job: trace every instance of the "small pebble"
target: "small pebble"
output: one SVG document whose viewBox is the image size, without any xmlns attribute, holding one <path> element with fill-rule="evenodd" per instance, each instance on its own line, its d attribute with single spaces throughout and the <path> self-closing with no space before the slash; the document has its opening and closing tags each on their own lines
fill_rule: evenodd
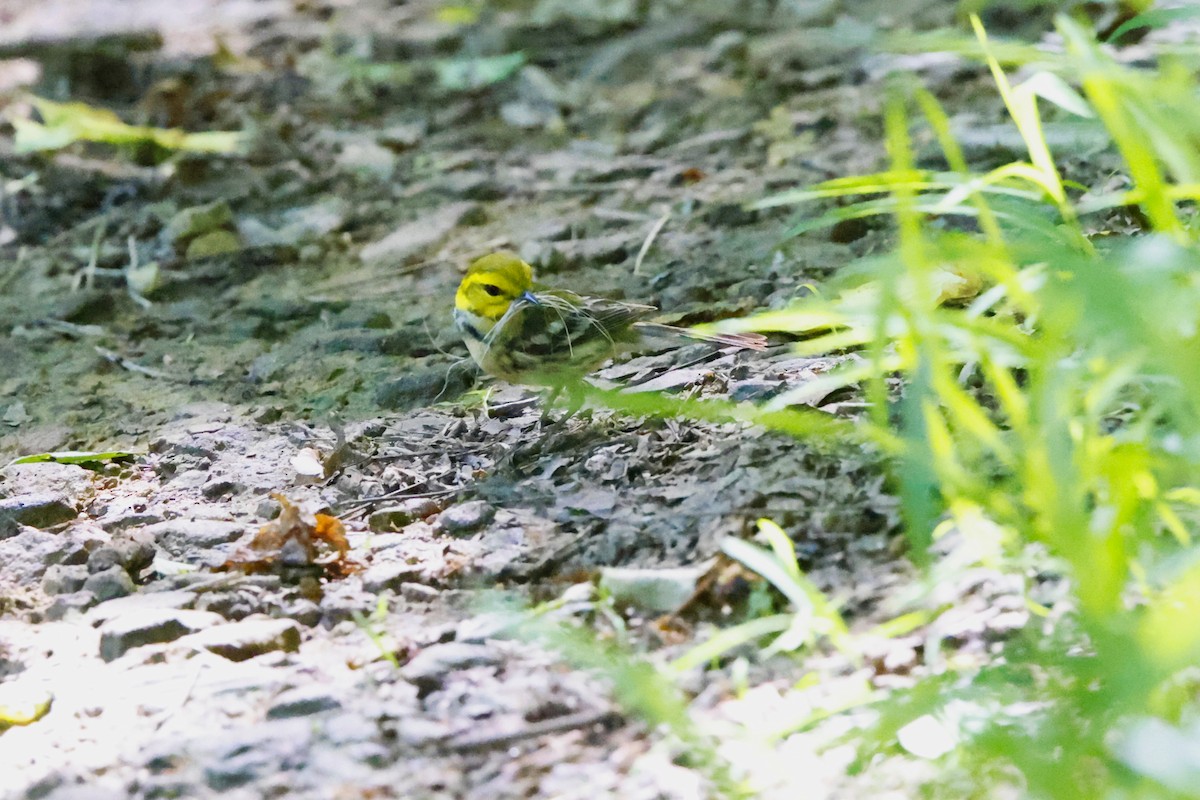
<svg viewBox="0 0 1200 800">
<path fill-rule="evenodd" d="M 491 522 L 495 515 L 495 508 L 483 500 L 475 500 L 458 504 L 447 509 L 438 516 L 434 526 L 437 532 L 452 535 L 464 535 L 473 533 Z"/>
</svg>

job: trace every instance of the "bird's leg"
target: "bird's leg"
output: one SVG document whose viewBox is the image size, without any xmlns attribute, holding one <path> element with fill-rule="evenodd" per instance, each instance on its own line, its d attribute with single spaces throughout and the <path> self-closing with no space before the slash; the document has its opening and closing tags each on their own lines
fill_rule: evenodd
<svg viewBox="0 0 1200 800">
<path fill-rule="evenodd" d="M 584 385 L 582 381 L 572 381 L 554 386 L 547 396 L 544 404 L 541 422 L 544 428 L 552 423 L 556 426 L 564 424 L 575 416 L 583 406 L 586 394 Z M 561 397 L 565 390 L 567 395 L 566 404 L 566 413 L 556 420 L 551 420 L 551 411 L 555 402 Z"/>
<path fill-rule="evenodd" d="M 554 403 L 562 393 L 564 388 L 562 385 L 552 387 L 546 395 L 544 400 L 540 422 L 541 427 L 546 428 L 553 421 L 551 416 Z"/>
<path fill-rule="evenodd" d="M 567 415 L 563 418 L 564 422 L 575 416 L 583 406 L 586 398 L 585 388 L 582 381 L 577 381 L 570 384 L 568 388 Z"/>
</svg>

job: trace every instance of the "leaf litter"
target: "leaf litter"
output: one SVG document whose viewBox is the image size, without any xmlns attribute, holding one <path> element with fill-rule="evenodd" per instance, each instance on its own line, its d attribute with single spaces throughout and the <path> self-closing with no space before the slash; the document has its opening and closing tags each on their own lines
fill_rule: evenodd
<svg viewBox="0 0 1200 800">
<path fill-rule="evenodd" d="M 230 556 L 218 569 L 239 571 L 248 574 L 274 573 L 293 578 L 314 574 L 330 579 L 344 578 L 361 569 L 361 565 L 349 558 L 350 547 L 343 522 L 334 516 L 312 510 L 308 503 L 294 503 L 281 493 L 272 493 L 271 497 L 280 504 L 280 512 L 277 518 L 261 526 L 258 531 L 239 544 Z"/>
</svg>

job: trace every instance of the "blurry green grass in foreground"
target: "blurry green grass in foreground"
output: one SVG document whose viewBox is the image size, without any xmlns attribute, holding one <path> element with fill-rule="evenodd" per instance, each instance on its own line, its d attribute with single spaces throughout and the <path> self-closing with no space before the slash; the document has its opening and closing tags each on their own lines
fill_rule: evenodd
<svg viewBox="0 0 1200 800">
<path fill-rule="evenodd" d="M 868 430 L 887 443 L 901 442 L 893 465 L 913 555 L 924 563 L 936 532 L 1009 541 L 1014 573 L 1021 544 L 1039 542 L 1066 567 L 1073 611 L 1047 634 L 1030 629 L 985 666 L 965 669 L 931 693 L 922 686 L 882 703 L 880 727 L 860 741 L 860 769 L 874 752 L 895 751 L 898 732 L 918 719 L 939 730 L 949 746 L 936 749 L 950 789 L 956 776 L 986 768 L 1042 797 L 1200 797 L 1200 763 L 1195 744 L 1200 728 L 1200 551 L 1193 542 L 1200 482 L 1200 259 L 1192 204 L 1200 194 L 1200 114 L 1194 70 L 1171 58 L 1152 70 L 1121 64 L 1080 25 L 1063 15 L 1056 22 L 1066 50 L 1044 56 L 1043 69 L 1012 85 L 977 19 L 975 39 L 1028 151 L 1028 159 L 979 174 L 970 171 L 933 96 L 898 81 L 885 117 L 892 170 L 879 175 L 842 179 L 762 201 L 761 205 L 805 203 L 826 198 L 863 198 L 805 224 L 806 228 L 854 216 L 892 215 L 898 230 L 898 247 L 855 270 L 856 286 L 834 287 L 796 307 L 726 324 L 728 330 L 784 330 L 807 335 L 805 353 L 861 346 L 866 361 L 824 380 L 862 385 L 874 408 Z M 1130 186 L 1116 193 L 1082 195 L 1061 173 L 1043 134 L 1043 107 L 1048 101 L 1056 114 L 1087 116 L 1100 121 L 1127 166 Z M 1086 214 L 1124 206 L 1138 206 L 1149 228 L 1142 237 L 1095 237 Z M 910 138 L 912 109 L 920 110 L 950 169 L 942 174 L 914 169 Z M 939 283 L 947 271 L 991 286 L 965 305 L 945 307 Z M 898 372 L 906 379 L 897 424 L 888 415 L 887 379 Z M 969 217 L 978 234 L 929 223 L 937 217 Z"/>
</svg>

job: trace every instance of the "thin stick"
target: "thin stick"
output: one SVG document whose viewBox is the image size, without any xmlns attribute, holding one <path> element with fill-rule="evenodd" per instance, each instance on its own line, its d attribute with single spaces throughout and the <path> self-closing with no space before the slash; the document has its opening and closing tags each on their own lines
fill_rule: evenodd
<svg viewBox="0 0 1200 800">
<path fill-rule="evenodd" d="M 89 261 L 84 274 L 84 286 L 89 289 L 94 288 L 96 269 L 98 264 L 99 250 L 102 239 L 107 227 L 107 215 L 101 220 L 101 224 L 96 229 L 93 239 Z"/>
<path fill-rule="evenodd" d="M 448 495 L 461 490 L 461 487 L 446 488 L 416 493 L 409 493 L 411 489 L 426 485 L 428 481 L 420 481 L 385 494 L 347 500 L 335 504 L 338 510 L 349 510 L 357 507 L 369 505 L 374 503 L 400 499 L 425 499 Z"/>
<path fill-rule="evenodd" d="M 130 235 L 127 241 L 130 263 L 125 271 L 126 285 L 127 291 L 129 295 L 143 310 L 147 310 L 152 307 L 153 303 L 138 292 L 129 278 L 139 267 L 139 255 L 137 250 L 135 237 Z"/>
<path fill-rule="evenodd" d="M 171 374 L 166 372 L 143 366 L 134 361 L 106 348 L 96 346 L 95 349 L 98 354 L 107 360 L 131 372 L 152 378 L 176 382 L 190 383 L 192 379 Z"/>
<path fill-rule="evenodd" d="M 508 747 L 521 741 L 564 731 L 588 727 L 598 724 L 615 725 L 623 722 L 623 718 L 618 712 L 608 710 L 604 711 L 587 711 L 563 716 L 530 724 L 520 730 L 493 734 L 463 736 L 449 739 L 440 744 L 451 752 L 463 754 L 483 751 L 498 748 Z"/>
<path fill-rule="evenodd" d="M 0 275 L 0 292 L 4 291 L 17 277 L 28 254 L 28 247 L 23 245 L 19 247 L 16 258 L 14 262 L 5 274 Z"/>
<path fill-rule="evenodd" d="M 637 255 L 634 263 L 633 270 L 633 275 L 639 275 L 643 261 L 650 248 L 660 232 L 670 217 L 671 213 L 668 209 L 655 223 L 650 230 Z"/>
<path fill-rule="evenodd" d="M 180 701 L 175 708 L 168 710 L 155 725 L 155 731 L 161 730 L 163 726 L 181 710 L 185 707 L 192 697 L 193 693 L 202 673 L 206 667 L 205 663 L 200 663 L 197 668 L 193 677 Z"/>
</svg>

